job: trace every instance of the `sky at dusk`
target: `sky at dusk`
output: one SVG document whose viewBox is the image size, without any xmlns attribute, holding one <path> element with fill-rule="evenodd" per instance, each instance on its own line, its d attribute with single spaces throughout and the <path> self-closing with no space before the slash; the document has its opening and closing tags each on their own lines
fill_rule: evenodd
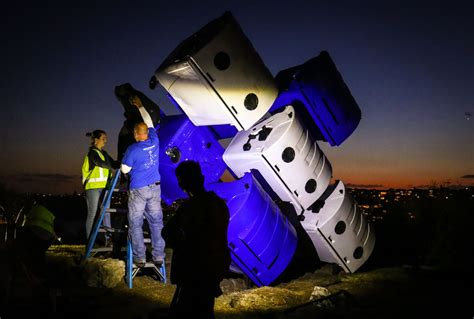
<svg viewBox="0 0 474 319">
<path fill-rule="evenodd" d="M 474 185 L 474 118 L 469 114 L 474 114 L 474 6 L 471 1 L 387 1 L 222 1 L 34 1 L 20 1 L 2 8 L 1 108 L 0 125 L 0 183 L 23 192 L 69 193 L 74 190 L 81 191 L 80 169 L 90 141 L 84 133 L 100 128 L 108 132 L 109 141 L 105 149 L 115 158 L 118 133 L 124 120 L 122 106 L 114 95 L 114 86 L 128 82 L 157 103 L 168 115 L 178 112 L 168 101 L 162 88 L 150 90 L 147 82 L 158 66 L 180 42 L 226 11 L 230 10 L 274 77 L 281 70 L 301 64 L 325 50 L 329 53 L 362 111 L 362 120 L 353 134 L 337 148 L 323 142 L 319 143 L 333 167 L 333 176 L 354 187 L 410 187 L 439 184 Z"/>
</svg>

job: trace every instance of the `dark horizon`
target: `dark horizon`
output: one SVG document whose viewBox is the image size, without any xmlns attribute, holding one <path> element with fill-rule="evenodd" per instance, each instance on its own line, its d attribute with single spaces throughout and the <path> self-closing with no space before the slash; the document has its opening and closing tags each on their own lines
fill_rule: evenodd
<svg viewBox="0 0 474 319">
<path fill-rule="evenodd" d="M 349 192 L 356 191 L 375 191 L 380 192 L 387 191 L 409 191 L 420 190 L 424 191 L 429 190 L 470 190 L 474 191 L 474 185 L 450 184 L 442 184 L 420 185 L 404 188 L 395 188 L 391 187 L 387 188 L 380 185 L 354 185 L 350 183 L 344 184 Z M 5 195 L 9 194 L 23 196 L 35 196 L 39 195 L 56 196 L 81 196 L 84 194 L 84 190 L 79 189 L 79 190 L 53 192 L 29 191 L 31 192 L 22 191 L 17 189 L 6 187 L 0 180 L 0 194 Z"/>
</svg>

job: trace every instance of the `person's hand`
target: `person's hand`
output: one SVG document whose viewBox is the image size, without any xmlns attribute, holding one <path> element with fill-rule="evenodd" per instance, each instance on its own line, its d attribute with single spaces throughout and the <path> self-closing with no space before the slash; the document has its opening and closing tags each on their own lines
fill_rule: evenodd
<svg viewBox="0 0 474 319">
<path fill-rule="evenodd" d="M 129 101 L 130 103 L 138 108 L 143 107 L 143 105 L 139 97 L 137 96 L 133 96 L 131 97 L 130 97 Z"/>
</svg>

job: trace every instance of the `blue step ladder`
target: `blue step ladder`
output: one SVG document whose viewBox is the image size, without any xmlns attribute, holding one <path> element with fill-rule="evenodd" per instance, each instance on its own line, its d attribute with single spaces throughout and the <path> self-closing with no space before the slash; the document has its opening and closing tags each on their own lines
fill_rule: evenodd
<svg viewBox="0 0 474 319">
<path fill-rule="evenodd" d="M 118 212 L 120 209 L 110 209 L 110 207 L 112 196 L 118 181 L 120 177 L 120 170 L 117 170 L 113 176 L 111 181 L 105 189 L 105 193 L 101 204 L 99 217 L 95 219 L 93 227 L 89 236 L 84 257 L 84 260 L 88 258 L 93 254 L 101 252 L 109 252 L 113 249 L 109 247 L 95 248 L 94 247 L 97 236 L 99 232 L 103 232 L 110 233 L 124 231 L 108 227 L 102 225 L 103 220 L 106 213 L 114 212 Z"/>
<path fill-rule="evenodd" d="M 159 280 L 165 284 L 167 283 L 166 274 L 166 258 L 164 258 L 162 265 L 158 268 L 153 262 L 146 262 L 144 267 L 137 267 L 133 262 L 133 258 L 132 243 L 130 233 L 127 237 L 127 256 L 126 261 L 126 281 L 128 288 L 133 288 L 133 278 L 138 274 L 140 270 L 144 269 L 151 268 L 156 275 L 158 276 Z M 151 243 L 151 238 L 145 238 L 145 244 Z"/>
<path fill-rule="evenodd" d="M 109 233 L 118 232 L 123 232 L 128 230 L 123 230 L 106 227 L 102 224 L 104 217 L 106 213 L 123 212 L 123 209 L 121 210 L 117 208 L 110 208 L 113 193 L 120 190 L 115 188 L 120 177 L 120 170 L 116 170 L 111 181 L 105 190 L 105 194 L 101 206 L 99 215 L 95 222 L 90 234 L 83 259 L 84 260 L 88 258 L 93 254 L 101 252 L 107 252 L 112 251 L 112 248 L 107 247 L 99 248 L 94 248 L 98 233 L 104 231 Z M 147 262 L 144 267 L 137 267 L 133 262 L 133 254 L 130 234 L 127 234 L 126 253 L 126 283 L 129 288 L 133 288 L 133 279 L 141 269 L 151 268 L 161 281 L 166 284 L 167 283 L 166 274 L 166 262 L 165 258 L 160 268 L 151 262 Z M 151 242 L 150 238 L 145 238 L 145 244 L 150 244 Z"/>
</svg>

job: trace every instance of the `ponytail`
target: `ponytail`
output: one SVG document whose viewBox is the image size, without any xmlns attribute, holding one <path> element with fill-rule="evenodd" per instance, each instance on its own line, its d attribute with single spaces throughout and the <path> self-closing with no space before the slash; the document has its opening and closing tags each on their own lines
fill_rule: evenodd
<svg viewBox="0 0 474 319">
<path fill-rule="evenodd" d="M 88 132 L 86 133 L 86 137 L 90 137 L 91 139 L 91 144 L 94 145 L 94 143 L 95 139 L 99 139 L 103 134 L 106 134 L 106 132 L 102 130 L 95 130 L 92 132 Z"/>
</svg>

